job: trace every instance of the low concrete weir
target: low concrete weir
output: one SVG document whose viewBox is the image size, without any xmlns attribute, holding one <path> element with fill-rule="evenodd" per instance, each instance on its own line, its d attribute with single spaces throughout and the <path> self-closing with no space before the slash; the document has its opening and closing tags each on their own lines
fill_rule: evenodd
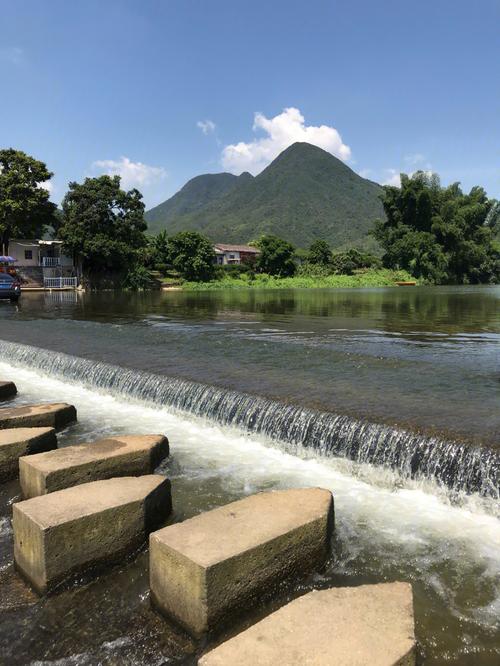
<svg viewBox="0 0 500 666">
<path fill-rule="evenodd" d="M 116 478 L 84 484 L 13 504 L 14 559 L 16 567 L 39 593 L 45 593 L 73 575 L 99 565 L 118 562 L 123 556 L 141 546 L 151 530 L 158 528 L 171 514 L 171 493 L 169 480 L 159 474 L 146 476 Z"/>
<path fill-rule="evenodd" d="M 16 407 L 0 409 L 0 429 L 26 427 L 52 427 L 58 430 L 65 427 L 77 419 L 77 413 L 74 406 L 66 403 L 44 403 L 36 405 L 27 405 Z"/>
<path fill-rule="evenodd" d="M 299 577 L 322 566 L 327 560 L 330 550 L 330 539 L 333 527 L 333 499 L 330 491 L 319 488 L 307 488 L 260 493 L 162 529 L 150 535 L 150 586 L 152 603 L 161 612 L 182 626 L 194 636 L 201 636 L 225 624 L 232 615 L 253 604 L 262 596 L 270 597 L 274 587 L 293 576 Z"/>
<path fill-rule="evenodd" d="M 8 381 L 0 381 L 0 401 L 9 399 L 13 397 L 17 394 L 17 388 L 14 382 Z"/>
<path fill-rule="evenodd" d="M 20 481 L 23 497 L 30 498 L 92 481 L 108 479 L 114 477 L 150 474 L 169 453 L 169 446 L 167 438 L 159 433 L 154 435 L 120 436 L 74 446 L 70 446 L 45 453 L 20 459 L 19 467 Z"/>
<path fill-rule="evenodd" d="M 197 662 L 199 666 L 272 666 L 279 664 L 290 666 L 303 666 L 309 664 L 316 666 L 362 666 L 414 666 L 416 647 L 414 631 L 412 589 L 410 584 L 397 582 L 348 588 L 337 588 L 311 592 L 293 601 L 249 628 L 210 651 Z"/>
<path fill-rule="evenodd" d="M 500 478 L 500 452 L 498 448 L 476 446 L 466 442 L 458 442 L 336 413 L 320 411 L 292 404 L 278 402 L 264 397 L 118 366 L 25 345 L 0 340 L 0 356 L 30 368 L 36 368 L 65 380 L 75 381 L 90 388 L 108 391 L 113 395 L 121 395 L 155 405 L 168 406 L 203 417 L 212 421 L 262 435 L 299 451 L 303 450 L 313 451 L 322 456 L 333 456 L 396 470 L 403 479 L 430 479 L 455 491 L 480 494 L 486 497 L 499 498 Z"/>
<path fill-rule="evenodd" d="M 23 456 L 28 456 L 52 450 L 57 448 L 57 438 L 54 428 L 46 427 L 41 427 L 37 428 L 17 428 L 0 430 L 0 482 L 17 477 L 19 472 L 19 459 Z"/>
</svg>

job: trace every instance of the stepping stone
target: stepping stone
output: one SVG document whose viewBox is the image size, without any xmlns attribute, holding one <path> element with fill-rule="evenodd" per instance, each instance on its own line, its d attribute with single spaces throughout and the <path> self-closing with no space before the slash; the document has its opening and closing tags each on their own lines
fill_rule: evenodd
<svg viewBox="0 0 500 666">
<path fill-rule="evenodd" d="M 147 475 L 139 477 L 126 477 L 103 480 L 77 486 L 13 504 L 14 559 L 16 567 L 28 580 L 37 592 L 42 593 L 52 589 L 59 583 L 76 574 L 99 565 L 118 562 L 127 554 L 135 550 L 143 544 L 149 532 L 164 523 L 171 512 L 170 481 L 159 475 Z"/>
<path fill-rule="evenodd" d="M 330 552 L 330 539 L 333 526 L 333 499 L 330 491 L 319 488 L 309 488 L 260 493 L 163 529 L 150 535 L 150 586 L 152 603 L 161 612 L 198 637 L 214 629 L 233 615 L 255 603 L 261 595 L 269 596 L 280 582 L 315 570 L 324 564 Z"/>
<path fill-rule="evenodd" d="M 43 428 L 17 428 L 0 430 L 0 480 L 3 481 L 17 477 L 19 470 L 19 459 L 23 456 L 27 456 L 51 450 L 57 448 L 57 440 L 54 428 L 47 427 Z"/>
<path fill-rule="evenodd" d="M 303 666 L 307 664 L 321 666 L 415 666 L 415 645 L 412 589 L 410 584 L 397 582 L 348 588 L 337 588 L 309 593 L 293 601 L 249 628 L 210 651 L 198 661 L 198 666 L 274 666 L 278 664 L 289 666 Z"/>
<path fill-rule="evenodd" d="M 11 398 L 17 394 L 17 389 L 16 385 L 12 382 L 8 381 L 0 381 L 0 400 L 5 400 Z"/>
<path fill-rule="evenodd" d="M 150 474 L 169 453 L 168 439 L 162 435 L 144 435 L 142 436 L 120 436 L 74 446 L 70 446 L 34 456 L 21 458 L 19 465 L 20 481 L 23 497 L 29 498 L 88 482 L 115 477 Z"/>
<path fill-rule="evenodd" d="M 28 405 L 12 408 L 4 408 L 0 409 L 0 429 L 24 427 L 53 427 L 57 430 L 62 429 L 71 422 L 76 421 L 77 415 L 75 407 L 66 403 L 45 403 L 36 405 Z"/>
</svg>

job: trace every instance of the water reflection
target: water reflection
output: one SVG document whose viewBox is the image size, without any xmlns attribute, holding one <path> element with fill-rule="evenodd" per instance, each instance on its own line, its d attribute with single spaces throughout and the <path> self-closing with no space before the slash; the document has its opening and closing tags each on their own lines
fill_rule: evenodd
<svg viewBox="0 0 500 666">
<path fill-rule="evenodd" d="M 359 290 L 229 290 L 205 292 L 154 292 L 142 293 L 108 292 L 81 294 L 72 292 L 24 294 L 20 308 L 0 307 L 1 337 L 114 364 L 189 379 L 329 411 L 435 432 L 447 437 L 465 437 L 479 443 L 500 441 L 500 287 L 446 287 L 442 288 L 398 288 Z"/>
</svg>

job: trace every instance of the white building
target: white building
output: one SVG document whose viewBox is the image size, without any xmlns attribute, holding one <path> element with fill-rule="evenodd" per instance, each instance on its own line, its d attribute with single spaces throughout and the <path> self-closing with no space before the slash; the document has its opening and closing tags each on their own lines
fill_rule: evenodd
<svg viewBox="0 0 500 666">
<path fill-rule="evenodd" d="M 253 263 L 261 252 L 253 246 L 245 245 L 215 244 L 214 249 L 216 256 L 216 263 L 219 265 L 236 265 L 244 263 Z"/>
<path fill-rule="evenodd" d="M 9 241 L 9 255 L 13 257 L 16 261 L 16 267 L 63 267 L 70 268 L 74 267 L 73 259 L 63 253 L 62 248 L 63 242 L 59 240 L 32 240 L 17 239 Z"/>
<path fill-rule="evenodd" d="M 59 240 L 16 239 L 9 241 L 9 255 L 15 259 L 13 266 L 20 277 L 25 288 L 66 289 L 76 288 L 78 284 L 78 270 L 73 258 L 63 253 L 63 242 Z"/>
</svg>

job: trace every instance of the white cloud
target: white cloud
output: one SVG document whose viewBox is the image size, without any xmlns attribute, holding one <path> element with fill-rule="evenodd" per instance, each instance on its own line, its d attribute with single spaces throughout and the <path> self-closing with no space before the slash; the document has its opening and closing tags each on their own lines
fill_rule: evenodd
<svg viewBox="0 0 500 666">
<path fill-rule="evenodd" d="M 338 131 L 334 128 L 326 125 L 316 126 L 305 126 L 305 120 L 299 109 L 291 107 L 284 109 L 282 113 L 269 119 L 261 113 L 256 113 L 254 117 L 253 131 L 263 130 L 267 135 L 247 143 L 243 142 L 226 146 L 222 152 L 221 161 L 224 168 L 231 172 L 238 173 L 249 171 L 255 175 L 261 171 L 286 148 L 296 142 L 306 142 L 320 147 L 345 161 L 349 159 L 351 154 L 351 148 L 344 143 Z"/>
<path fill-rule="evenodd" d="M 18 65 L 22 63 L 24 59 L 24 50 L 18 47 L 7 47 L 0 49 L 0 59 L 10 62 L 11 64 Z"/>
<path fill-rule="evenodd" d="M 99 171 L 108 175 L 119 175 L 121 178 L 121 187 L 126 190 L 137 188 L 139 189 L 150 186 L 164 179 L 167 175 L 165 168 L 152 166 L 138 162 L 133 162 L 127 157 L 122 157 L 118 160 L 98 160 L 92 163 L 92 170 Z"/>
<path fill-rule="evenodd" d="M 215 131 L 216 127 L 215 123 L 211 120 L 209 119 L 205 119 L 207 120 L 197 122 L 197 127 L 206 135 L 213 133 Z"/>
<path fill-rule="evenodd" d="M 37 184 L 37 187 L 43 189 L 47 190 L 50 194 L 52 194 L 54 189 L 53 183 L 51 181 L 47 180 L 48 181 L 41 182 Z"/>
<path fill-rule="evenodd" d="M 384 169 L 384 175 L 381 184 L 384 185 L 389 185 L 399 187 L 401 186 L 400 171 L 395 169 L 390 168 L 388 169 Z M 420 169 L 407 173 L 411 178 L 418 171 L 423 171 L 428 177 L 432 176 L 434 172 L 430 169 Z"/>
<path fill-rule="evenodd" d="M 400 176 L 400 172 L 395 169 L 390 168 L 384 170 L 384 174 L 385 174 L 381 183 L 383 185 L 389 185 L 397 187 L 400 187 L 401 183 Z"/>
<path fill-rule="evenodd" d="M 360 177 L 365 178 L 365 179 L 370 177 L 372 173 L 372 170 L 368 168 L 364 169 L 361 169 L 358 173 Z"/>
<path fill-rule="evenodd" d="M 426 159 L 424 155 L 420 153 L 415 153 L 413 154 L 409 154 L 404 157 L 404 161 L 408 164 L 413 165 L 417 165 L 423 163 Z"/>
</svg>

